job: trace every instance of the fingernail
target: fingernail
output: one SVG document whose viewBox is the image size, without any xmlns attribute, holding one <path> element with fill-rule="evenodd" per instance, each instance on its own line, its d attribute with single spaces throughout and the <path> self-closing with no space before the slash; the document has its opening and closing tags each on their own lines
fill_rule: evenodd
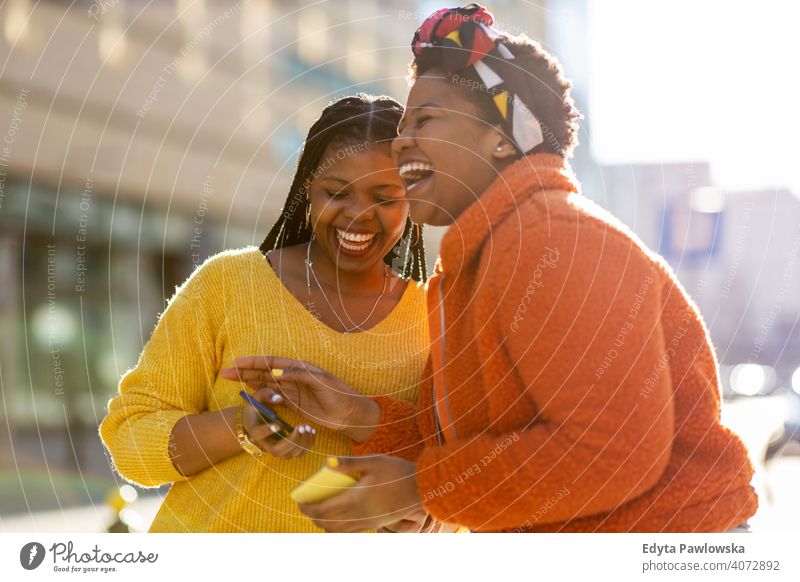
<svg viewBox="0 0 800 582">
<path fill-rule="evenodd" d="M 328 457 L 327 462 L 328 467 L 333 468 L 335 468 L 339 466 L 339 462 L 338 458 L 332 457 Z"/>
<path fill-rule="evenodd" d="M 281 396 L 281 395 L 276 393 L 271 397 L 271 401 L 275 403 L 276 402 L 280 401 L 282 397 Z"/>
<path fill-rule="evenodd" d="M 281 377 L 284 373 L 285 372 L 281 369 L 271 369 L 271 372 L 274 377 L 277 378 Z"/>
<path fill-rule="evenodd" d="M 272 432 L 276 433 L 280 432 L 280 428 L 278 425 L 274 424 L 270 424 L 269 427 L 272 431 Z"/>
<path fill-rule="evenodd" d="M 311 433 L 315 435 L 316 434 L 316 430 L 313 428 L 309 429 L 311 430 Z"/>
<path fill-rule="evenodd" d="M 299 434 L 304 434 L 305 432 L 305 426 L 300 426 L 298 429 Z"/>
</svg>

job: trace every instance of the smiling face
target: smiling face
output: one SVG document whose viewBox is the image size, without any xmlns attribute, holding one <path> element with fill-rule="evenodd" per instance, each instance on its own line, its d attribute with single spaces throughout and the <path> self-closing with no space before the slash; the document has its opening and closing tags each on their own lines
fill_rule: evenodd
<svg viewBox="0 0 800 582">
<path fill-rule="evenodd" d="M 448 80 L 442 73 L 431 71 L 417 79 L 410 92 L 405 112 L 398 129 L 398 136 L 392 143 L 393 157 L 407 189 L 411 217 L 414 222 L 440 226 L 450 224 L 479 197 L 508 163 L 515 158 L 516 152 L 497 127 L 483 121 L 478 105 L 469 100 L 468 94 Z"/>
<path fill-rule="evenodd" d="M 311 217 L 316 243 L 337 268 L 346 271 L 366 271 L 382 263 L 383 258 L 394 246 L 402 235 L 408 215 L 408 207 L 403 184 L 386 146 L 342 144 L 331 143 L 325 151 L 308 187 L 311 205 Z"/>
</svg>

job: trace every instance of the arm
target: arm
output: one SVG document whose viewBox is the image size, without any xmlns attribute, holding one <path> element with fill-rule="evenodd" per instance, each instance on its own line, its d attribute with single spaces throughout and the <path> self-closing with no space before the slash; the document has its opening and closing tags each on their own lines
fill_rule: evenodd
<svg viewBox="0 0 800 582">
<path fill-rule="evenodd" d="M 379 406 L 380 412 L 379 420 L 369 433 L 362 434 L 360 440 L 350 436 L 351 449 L 354 455 L 359 456 L 382 454 L 394 455 L 409 460 L 417 460 L 423 449 L 423 439 L 417 421 L 417 407 L 414 403 L 385 396 L 379 396 L 371 399 Z"/>
<path fill-rule="evenodd" d="M 122 378 L 118 395 L 109 403 L 109 414 L 100 425 L 100 433 L 121 475 L 147 487 L 182 480 L 228 458 L 243 453 L 235 430 L 239 406 L 208 413 L 206 397 L 217 377 L 221 347 L 218 335 L 224 316 L 221 304 L 215 300 L 223 291 L 224 256 L 212 258 L 193 274 L 177 292 L 161 317 L 136 366 Z M 298 425 L 289 437 L 278 441 L 270 439 L 275 430 L 261 421 L 254 407 L 247 405 L 242 410 L 241 422 L 250 440 L 268 454 L 285 459 L 296 457 L 311 449 L 316 431 L 308 425 Z M 268 405 L 264 395 L 254 395 Z"/>
<path fill-rule="evenodd" d="M 488 345 L 505 344 L 496 356 L 512 377 L 516 374 L 539 412 L 527 426 L 506 434 L 487 432 L 424 450 L 417 464 L 417 482 L 423 504 L 437 518 L 463 524 L 473 529 L 495 530 L 546 523 L 555 523 L 612 510 L 650 488 L 660 477 L 669 458 L 674 426 L 669 371 L 656 372 L 665 354 L 660 319 L 659 278 L 644 255 L 625 237 L 590 224 L 546 225 L 524 231 L 537 233 L 518 247 L 518 239 L 499 243 L 499 248 L 522 248 L 521 260 L 501 260 L 491 277 L 494 285 L 482 293 L 483 305 L 499 305 Z M 534 279 L 532 274 L 543 256 L 551 263 Z M 527 296 L 529 304 L 520 322 L 520 306 Z"/>
<path fill-rule="evenodd" d="M 430 357 L 424 368 L 419 384 L 417 404 L 387 396 L 380 396 L 372 398 L 380 407 L 380 420 L 375 428 L 359 440 L 351 437 L 351 449 L 354 455 L 360 456 L 373 455 L 392 455 L 413 461 L 419 457 L 426 444 L 435 444 L 436 427 L 433 413 L 432 382 L 432 365 Z"/>
<path fill-rule="evenodd" d="M 181 420 L 190 415 L 198 415 L 207 408 L 206 393 L 214 381 L 218 365 L 216 345 L 221 316 L 221 307 L 213 299 L 219 292 L 213 259 L 194 272 L 171 300 L 146 345 L 136 366 L 124 375 L 120 383 L 119 392 L 109 403 L 109 412 L 100 425 L 100 434 L 119 472 L 128 479 L 144 486 L 154 486 L 186 479 L 173 463 L 173 456 L 184 456 L 202 432 L 195 432 L 187 439 L 183 430 L 178 429 L 178 440 L 172 440 L 173 430 L 180 421 L 183 427 L 191 427 L 194 420 Z M 215 435 L 228 433 L 228 418 L 224 413 L 204 417 L 216 421 Z"/>
<path fill-rule="evenodd" d="M 243 451 L 238 439 L 236 422 L 240 407 L 231 407 L 222 410 L 185 416 L 178 420 L 173 429 L 170 444 L 170 452 L 173 464 L 178 471 L 185 476 L 193 475 L 210 467 Z M 245 405 L 242 409 L 241 421 L 245 432 L 250 440 L 263 451 L 275 457 L 286 459 L 298 457 L 311 450 L 317 432 L 309 424 L 296 425 L 293 432 L 288 437 L 278 440 L 270 439 L 277 429 L 261 421 L 260 416 L 253 406 Z M 269 395 L 257 393 L 253 396 L 267 406 L 272 404 L 268 399 Z"/>
<path fill-rule="evenodd" d="M 172 431 L 169 451 L 174 466 L 183 476 L 190 476 L 243 451 L 236 436 L 236 419 L 238 408 L 232 407 L 213 412 L 186 415 L 179 419 L 175 424 Z"/>
</svg>

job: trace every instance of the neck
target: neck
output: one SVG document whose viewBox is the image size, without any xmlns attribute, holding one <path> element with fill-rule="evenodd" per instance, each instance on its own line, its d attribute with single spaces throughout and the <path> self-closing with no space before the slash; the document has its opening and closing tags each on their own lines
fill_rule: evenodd
<svg viewBox="0 0 800 582">
<path fill-rule="evenodd" d="M 368 269 L 356 271 L 347 271 L 339 269 L 334 259 L 322 251 L 315 240 L 310 243 L 309 256 L 313 266 L 313 273 L 322 285 L 326 285 L 331 288 L 352 292 L 372 292 L 379 289 L 383 286 L 386 275 L 386 269 L 384 261 L 378 261 Z"/>
</svg>

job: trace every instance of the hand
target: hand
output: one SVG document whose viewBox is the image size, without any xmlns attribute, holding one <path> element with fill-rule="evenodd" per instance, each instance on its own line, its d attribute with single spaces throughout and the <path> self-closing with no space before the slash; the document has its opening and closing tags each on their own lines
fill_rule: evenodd
<svg viewBox="0 0 800 582">
<path fill-rule="evenodd" d="M 418 515 L 414 515 L 410 517 L 393 524 L 386 525 L 378 529 L 378 533 L 453 533 L 457 531 L 460 526 L 456 524 L 452 524 L 437 520 L 422 510 Z"/>
<path fill-rule="evenodd" d="M 349 437 L 361 442 L 368 439 L 380 421 L 380 409 L 377 403 L 353 390 L 340 380 L 319 367 L 304 361 L 270 356 L 236 357 L 233 367 L 221 369 L 221 376 L 226 379 L 243 381 L 251 387 L 264 393 L 269 405 L 284 404 L 294 409 L 316 423 L 336 431 L 346 431 Z"/>
<path fill-rule="evenodd" d="M 395 457 L 382 455 L 365 457 L 338 457 L 338 466 L 328 466 L 334 470 L 351 474 L 360 473 L 361 477 L 356 485 L 329 499 L 316 504 L 298 504 L 298 508 L 320 528 L 334 532 L 354 532 L 380 528 L 408 520 L 412 521 L 419 520 L 424 511 L 419 495 L 416 482 L 416 467 L 414 463 Z"/>
<path fill-rule="evenodd" d="M 431 517 L 422 510 L 421 510 L 397 522 L 383 526 L 377 530 L 380 533 L 430 533 L 435 522 Z"/>
<path fill-rule="evenodd" d="M 308 424 L 297 425 L 288 437 L 280 439 L 274 435 L 281 429 L 276 425 L 265 423 L 255 407 L 249 404 L 245 404 L 242 410 L 242 425 L 250 440 L 260 448 L 275 457 L 283 459 L 290 459 L 301 456 L 312 449 L 315 438 L 316 430 Z M 272 391 L 260 391 L 253 394 L 254 398 L 267 406 L 271 405 Z"/>
</svg>

